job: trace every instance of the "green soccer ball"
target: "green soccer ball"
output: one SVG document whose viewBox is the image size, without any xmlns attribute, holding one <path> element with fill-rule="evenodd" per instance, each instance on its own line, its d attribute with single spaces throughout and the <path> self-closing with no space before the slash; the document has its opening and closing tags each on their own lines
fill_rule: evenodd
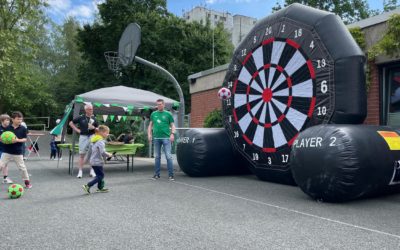
<svg viewBox="0 0 400 250">
<path fill-rule="evenodd" d="M 8 187 L 8 194 L 9 198 L 14 199 L 21 197 L 24 193 L 24 191 L 23 187 L 19 184 L 13 184 Z"/>
<path fill-rule="evenodd" d="M 13 132 L 9 131 L 5 131 L 7 132 L 2 133 L 1 138 L 3 143 L 6 144 L 12 144 L 13 140 L 17 137 L 16 136 Z"/>
</svg>

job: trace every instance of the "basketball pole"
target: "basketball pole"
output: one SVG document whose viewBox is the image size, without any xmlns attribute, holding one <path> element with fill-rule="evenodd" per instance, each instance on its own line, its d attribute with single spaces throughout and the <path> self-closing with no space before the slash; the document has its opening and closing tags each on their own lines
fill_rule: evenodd
<svg viewBox="0 0 400 250">
<path fill-rule="evenodd" d="M 176 89 L 178 93 L 180 101 L 179 109 L 178 122 L 178 127 L 183 128 L 184 124 L 184 120 L 185 108 L 184 98 L 182 90 L 179 84 L 172 74 L 165 69 L 158 65 L 150 62 L 140 57 L 136 56 L 135 55 L 134 60 L 135 61 L 142 64 L 143 64 L 152 68 L 166 75 L 169 80 L 173 82 Z"/>
</svg>

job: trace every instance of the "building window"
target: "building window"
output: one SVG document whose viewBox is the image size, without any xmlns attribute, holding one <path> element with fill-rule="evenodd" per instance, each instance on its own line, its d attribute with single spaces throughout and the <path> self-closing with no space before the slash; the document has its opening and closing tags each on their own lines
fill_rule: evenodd
<svg viewBox="0 0 400 250">
<path fill-rule="evenodd" d="M 392 113 L 399 113 L 400 111 L 400 68 L 395 68 L 391 70 L 390 70 L 389 74 L 388 83 L 389 83 L 390 95 L 389 100 L 390 98 L 389 107 L 389 112 Z"/>
<path fill-rule="evenodd" d="M 391 64 L 384 67 L 382 72 L 383 74 L 383 96 L 384 104 L 382 112 L 382 116 L 383 124 L 394 126 L 400 126 L 400 64 Z"/>
<path fill-rule="evenodd" d="M 217 19 L 219 17 L 216 15 L 214 15 L 214 19 Z"/>
</svg>

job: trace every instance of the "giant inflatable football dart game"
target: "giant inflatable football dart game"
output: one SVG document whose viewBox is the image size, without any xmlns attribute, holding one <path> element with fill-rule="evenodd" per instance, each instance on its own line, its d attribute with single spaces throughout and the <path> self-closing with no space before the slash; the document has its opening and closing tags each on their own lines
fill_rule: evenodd
<svg viewBox="0 0 400 250">
<path fill-rule="evenodd" d="M 339 17 L 331 13 L 298 4 L 293 4 L 259 21 L 236 49 L 222 86 L 232 93 L 222 101 L 225 130 L 189 129 L 184 136 L 185 140 L 178 144 L 178 161 L 183 171 L 191 176 L 204 176 L 244 172 L 238 167 L 245 165 L 261 180 L 296 185 L 313 198 L 329 201 L 344 201 L 391 191 L 398 191 L 400 180 L 399 166 L 400 154 L 400 137 L 394 129 L 386 127 L 355 125 L 363 123 L 367 113 L 365 78 L 365 56 Z M 240 162 L 239 157 L 246 159 L 246 163 Z"/>
</svg>

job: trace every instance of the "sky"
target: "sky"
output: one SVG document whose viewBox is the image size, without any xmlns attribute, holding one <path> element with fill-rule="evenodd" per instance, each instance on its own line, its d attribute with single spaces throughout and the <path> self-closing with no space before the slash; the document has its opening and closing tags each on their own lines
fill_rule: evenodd
<svg viewBox="0 0 400 250">
<path fill-rule="evenodd" d="M 277 0 L 171 0 L 167 0 L 167 9 L 172 13 L 181 17 L 184 11 L 190 11 L 193 7 L 200 6 L 204 6 L 210 9 L 221 11 L 226 11 L 234 15 L 236 14 L 254 17 L 260 19 L 270 14 L 273 6 L 275 6 Z M 97 5 L 99 3 L 104 2 L 104 0 L 48 0 L 49 6 L 48 13 L 51 19 L 60 25 L 69 16 L 73 16 L 82 23 L 92 23 L 97 12 L 98 12 Z M 383 4 L 383 0 L 367 0 L 368 3 L 371 9 L 382 9 Z M 284 0 L 278 0 L 282 4 Z"/>
</svg>

